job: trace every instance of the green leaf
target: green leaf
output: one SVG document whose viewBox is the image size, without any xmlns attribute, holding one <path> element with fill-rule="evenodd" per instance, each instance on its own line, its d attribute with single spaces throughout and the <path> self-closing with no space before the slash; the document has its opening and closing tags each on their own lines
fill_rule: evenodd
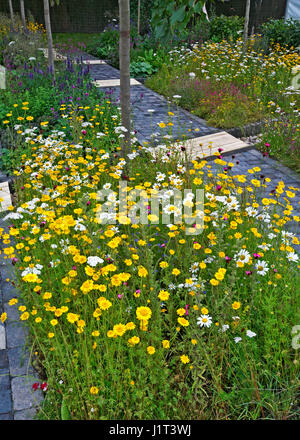
<svg viewBox="0 0 300 440">
<path fill-rule="evenodd" d="M 61 408 L 61 420 L 71 420 L 71 416 L 66 402 L 64 398 L 63 397 Z"/>
<path fill-rule="evenodd" d="M 204 2 L 200 1 L 199 3 L 198 1 L 194 7 L 194 12 L 199 14 L 203 14 L 204 16 L 203 9 Z"/>
<path fill-rule="evenodd" d="M 177 10 L 171 15 L 170 22 L 172 26 L 178 22 L 182 22 L 185 19 L 186 7 L 185 5 L 183 6 Z"/>
</svg>

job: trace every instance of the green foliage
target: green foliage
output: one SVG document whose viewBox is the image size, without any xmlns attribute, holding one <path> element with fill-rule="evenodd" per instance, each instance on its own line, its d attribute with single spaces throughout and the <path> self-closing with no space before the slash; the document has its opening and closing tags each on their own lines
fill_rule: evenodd
<svg viewBox="0 0 300 440">
<path fill-rule="evenodd" d="M 154 72 L 158 70 L 154 68 L 153 67 L 149 62 L 140 60 L 142 61 L 140 61 L 132 62 L 130 65 L 130 72 L 132 76 L 137 77 L 144 77 L 153 74 Z"/>
<path fill-rule="evenodd" d="M 298 115 L 290 111 L 291 112 L 281 114 L 279 118 L 267 122 L 261 134 L 261 140 L 257 145 L 260 150 L 264 153 L 279 160 L 289 167 L 296 171 L 300 176 L 300 134 L 299 119 Z"/>
<path fill-rule="evenodd" d="M 89 52 L 95 56 L 104 59 L 109 59 L 112 53 L 118 52 L 119 36 L 119 31 L 113 28 L 104 30 L 101 34 L 88 43 L 87 48 L 88 52 Z"/>
<path fill-rule="evenodd" d="M 224 39 L 231 39 L 235 41 L 240 35 L 243 31 L 244 18 L 236 16 L 226 16 L 222 15 L 213 18 L 209 23 L 209 37 L 212 41 L 216 42 L 220 42 Z"/>
<path fill-rule="evenodd" d="M 143 34 L 148 31 L 150 27 L 151 13 L 153 7 L 154 1 L 155 0 L 140 0 L 140 30 L 142 34 Z M 133 26 L 137 27 L 138 11 L 138 0 L 131 0 L 130 3 L 130 16 Z"/>
<path fill-rule="evenodd" d="M 151 24 L 154 30 L 156 38 L 162 41 L 166 41 L 170 40 L 174 37 L 175 31 L 179 33 L 187 27 L 193 17 L 194 20 L 196 15 L 201 16 L 205 15 L 202 10 L 205 0 L 177 0 L 173 2 L 166 0 L 156 0 L 154 4 L 151 21 Z"/>
<path fill-rule="evenodd" d="M 270 44 L 279 43 L 280 45 L 284 45 L 296 47 L 300 46 L 300 21 L 291 19 L 286 20 L 284 19 L 280 19 L 276 20 L 274 19 L 267 22 L 262 25 L 262 32 L 266 41 Z"/>
<path fill-rule="evenodd" d="M 61 420 L 71 420 L 71 416 L 65 399 L 62 400 L 61 409 Z"/>
</svg>

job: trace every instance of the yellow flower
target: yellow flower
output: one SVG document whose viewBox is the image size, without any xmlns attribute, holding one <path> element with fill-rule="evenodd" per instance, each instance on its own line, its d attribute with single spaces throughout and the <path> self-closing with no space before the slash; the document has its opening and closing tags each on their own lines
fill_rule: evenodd
<svg viewBox="0 0 300 440">
<path fill-rule="evenodd" d="M 126 331 L 126 328 L 124 324 L 118 323 L 120 324 L 114 325 L 113 330 L 114 334 L 118 336 L 122 336 Z"/>
<path fill-rule="evenodd" d="M 152 346 L 148 346 L 147 348 L 147 352 L 151 355 L 153 355 L 155 352 L 156 351 L 154 347 Z"/>
<path fill-rule="evenodd" d="M 138 266 L 138 275 L 141 277 L 145 277 L 149 274 L 148 273 L 147 269 L 142 266 Z"/>
<path fill-rule="evenodd" d="M 74 323 L 79 319 L 79 315 L 73 313 L 69 313 L 68 312 L 67 317 L 68 322 L 73 323 Z"/>
<path fill-rule="evenodd" d="M 136 309 L 136 315 L 138 320 L 147 321 L 151 318 L 152 312 L 150 308 L 148 307 L 141 306 Z"/>
<path fill-rule="evenodd" d="M 162 343 L 163 348 L 167 349 L 170 348 L 170 344 L 169 340 L 163 340 Z"/>
<path fill-rule="evenodd" d="M 168 300 L 170 295 L 169 292 L 162 290 L 161 290 L 158 295 L 158 298 L 162 301 L 164 301 Z"/>
<path fill-rule="evenodd" d="M 7 313 L 3 312 L 5 313 L 2 313 L 0 319 L 3 324 L 6 320 L 7 318 Z"/>
<path fill-rule="evenodd" d="M 237 310 L 241 307 L 241 303 L 236 301 L 232 304 L 232 308 L 235 310 Z"/>
<path fill-rule="evenodd" d="M 126 330 L 131 330 L 135 329 L 136 325 L 132 322 L 130 322 L 126 324 Z"/>
<path fill-rule="evenodd" d="M 133 346 L 138 344 L 140 342 L 140 338 L 136 336 L 134 336 L 128 340 L 129 345 Z"/>
<path fill-rule="evenodd" d="M 172 271 L 172 274 L 176 276 L 180 274 L 180 270 L 176 268 L 175 267 Z"/>
<path fill-rule="evenodd" d="M 189 363 L 190 361 L 189 357 L 185 355 L 182 355 L 180 358 L 181 362 L 185 364 Z"/>
<path fill-rule="evenodd" d="M 99 389 L 97 387 L 93 386 L 90 388 L 90 393 L 93 395 L 97 395 L 99 393 Z"/>
<path fill-rule="evenodd" d="M 117 336 L 113 330 L 109 330 L 107 333 L 107 336 L 110 338 L 116 338 Z"/>
<path fill-rule="evenodd" d="M 109 300 L 104 297 L 101 297 L 97 299 L 97 302 L 100 308 L 100 309 L 104 310 L 108 310 L 112 305 L 112 304 Z"/>
<path fill-rule="evenodd" d="M 184 327 L 190 326 L 189 325 L 189 321 L 184 318 L 181 317 L 177 319 L 178 323 Z"/>
<path fill-rule="evenodd" d="M 28 319 L 29 317 L 29 313 L 28 312 L 24 312 L 20 317 L 21 320 L 23 321 Z"/>
</svg>

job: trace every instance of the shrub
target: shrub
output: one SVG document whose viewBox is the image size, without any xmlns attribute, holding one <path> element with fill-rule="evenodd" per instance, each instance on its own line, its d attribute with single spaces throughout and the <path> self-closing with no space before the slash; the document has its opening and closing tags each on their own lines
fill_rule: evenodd
<svg viewBox="0 0 300 440">
<path fill-rule="evenodd" d="M 219 42 L 225 39 L 234 41 L 238 39 L 243 30 L 244 18 L 236 16 L 228 16 L 220 15 L 222 16 L 217 16 L 212 19 L 209 23 L 209 39 L 215 42 Z"/>
<path fill-rule="evenodd" d="M 269 44 L 279 43 L 281 45 L 291 46 L 296 47 L 300 46 L 300 21 L 291 19 L 286 20 L 284 19 L 274 19 L 267 22 L 262 25 L 262 32 L 265 39 Z"/>
</svg>

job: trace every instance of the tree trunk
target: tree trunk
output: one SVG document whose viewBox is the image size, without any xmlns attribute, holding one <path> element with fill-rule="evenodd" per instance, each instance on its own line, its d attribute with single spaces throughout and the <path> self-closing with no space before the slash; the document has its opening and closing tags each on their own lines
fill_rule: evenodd
<svg viewBox="0 0 300 440">
<path fill-rule="evenodd" d="M 245 17 L 244 28 L 243 41 L 244 39 L 244 48 L 245 50 L 246 46 L 248 35 L 249 22 L 250 10 L 250 0 L 247 0 L 246 5 Z"/>
<path fill-rule="evenodd" d="M 138 0 L 138 8 L 137 23 L 137 32 L 139 36 L 140 34 L 140 20 L 141 4 L 141 0 Z"/>
<path fill-rule="evenodd" d="M 130 147 L 131 114 L 130 105 L 130 5 L 129 7 L 130 0 L 119 0 L 119 22 L 120 36 L 119 47 L 120 69 L 120 90 L 121 112 L 121 116 L 122 124 L 126 129 L 125 135 L 122 139 L 122 157 L 125 158 Z"/>
<path fill-rule="evenodd" d="M 15 27 L 14 14 L 12 3 L 12 0 L 9 0 L 9 6 L 10 14 L 12 25 L 13 31 Z"/>
<path fill-rule="evenodd" d="M 22 24 L 23 28 L 23 32 L 25 32 L 26 26 L 25 11 L 24 4 L 24 0 L 20 0 L 20 9 Z"/>
<path fill-rule="evenodd" d="M 52 37 L 51 24 L 50 17 L 49 0 L 43 0 L 44 6 L 44 15 L 46 30 L 47 39 L 48 47 L 48 66 L 51 73 L 55 76 L 54 65 L 53 41 Z"/>
</svg>

